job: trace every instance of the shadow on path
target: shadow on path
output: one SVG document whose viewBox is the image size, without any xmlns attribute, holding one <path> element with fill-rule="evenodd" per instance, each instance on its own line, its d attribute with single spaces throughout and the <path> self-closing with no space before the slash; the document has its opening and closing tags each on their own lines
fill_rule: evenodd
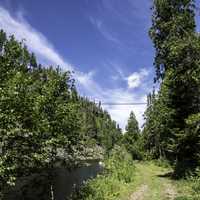
<svg viewBox="0 0 200 200">
<path fill-rule="evenodd" d="M 164 178 L 176 179 L 175 178 L 174 173 L 172 172 L 168 172 L 163 174 L 158 174 L 157 177 Z"/>
</svg>

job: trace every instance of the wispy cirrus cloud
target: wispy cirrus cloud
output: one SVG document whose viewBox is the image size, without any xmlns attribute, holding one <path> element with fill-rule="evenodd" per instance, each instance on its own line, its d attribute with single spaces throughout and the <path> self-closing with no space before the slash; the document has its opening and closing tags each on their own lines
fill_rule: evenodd
<svg viewBox="0 0 200 200">
<path fill-rule="evenodd" d="M 24 18 L 23 20 L 23 14 L 19 12 L 18 13 L 18 17 L 16 18 L 12 17 L 10 13 L 5 9 L 2 7 L 0 7 L 0 27 L 5 30 L 8 35 L 10 35 L 14 34 L 17 39 L 21 40 L 25 39 L 26 44 L 30 49 L 32 51 L 38 56 L 39 56 L 48 61 L 56 65 L 59 65 L 63 67 L 67 70 L 73 70 L 74 68 L 71 64 L 65 61 L 54 48 L 53 46 L 43 35 L 28 24 Z"/>
<path fill-rule="evenodd" d="M 144 86 L 144 83 L 149 80 L 145 80 L 151 75 L 149 74 L 153 71 L 147 68 L 142 68 L 137 71 L 135 71 L 131 73 L 128 75 L 126 75 L 122 69 L 124 68 L 122 64 L 115 62 L 111 61 L 107 61 L 107 64 L 105 62 L 105 65 L 107 65 L 112 69 L 112 74 L 113 74 L 111 78 L 115 81 L 124 81 L 128 87 L 128 89 L 134 89 L 139 87 Z"/>
<path fill-rule="evenodd" d="M 40 58 L 40 62 L 42 60 L 46 63 L 53 65 L 59 66 L 64 70 L 76 71 L 75 72 L 75 78 L 85 87 L 87 87 L 87 83 L 91 78 L 93 74 L 93 72 L 85 73 L 82 72 L 77 70 L 74 66 L 64 59 L 56 50 L 50 41 L 42 34 L 38 31 L 33 28 L 24 18 L 23 16 L 23 12 L 18 11 L 17 15 L 18 16 L 14 18 L 5 8 L 1 7 L 0 8 L 0 28 L 4 30 L 8 35 L 13 35 L 19 40 L 25 40 L 25 42 L 28 48 L 36 54 L 36 56 Z"/>
<path fill-rule="evenodd" d="M 103 21 L 99 19 L 95 18 L 91 16 L 90 15 L 89 19 L 93 26 L 97 28 L 97 29 L 105 39 L 119 45 L 122 45 L 120 41 L 113 32 L 108 29 Z"/>
<path fill-rule="evenodd" d="M 117 0 L 103 0 L 98 2 L 97 7 L 94 14 L 88 17 L 90 21 L 97 29 L 103 37 L 117 46 L 121 49 L 128 51 L 132 51 L 136 41 L 131 40 L 134 38 L 137 38 L 137 40 L 141 40 L 138 30 L 144 30 L 144 34 L 147 34 L 149 28 L 151 24 L 150 11 L 148 14 L 147 12 L 151 7 L 151 1 L 143 0 L 126 0 L 122 3 L 121 1 Z"/>
</svg>

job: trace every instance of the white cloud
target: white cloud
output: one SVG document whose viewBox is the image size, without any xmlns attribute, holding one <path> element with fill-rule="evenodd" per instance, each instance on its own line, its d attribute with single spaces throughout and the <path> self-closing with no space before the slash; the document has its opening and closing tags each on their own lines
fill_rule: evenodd
<svg viewBox="0 0 200 200">
<path fill-rule="evenodd" d="M 135 88 L 139 86 L 140 86 L 141 82 L 141 79 L 139 73 L 136 72 L 132 74 L 127 78 L 129 88 Z"/>
<path fill-rule="evenodd" d="M 51 43 L 47 39 L 47 38 L 28 24 L 21 14 L 18 13 L 19 19 L 18 17 L 14 18 L 10 14 L 6 9 L 0 7 L 0 27 L 9 35 L 14 34 L 17 39 L 20 40 L 25 39 L 25 42 L 29 49 L 35 53 L 38 58 L 46 60 L 48 64 L 59 65 L 65 70 L 75 70 L 75 67 L 70 64 L 70 63 L 65 61 L 62 57 L 55 49 Z M 100 100 L 103 102 L 113 102 L 117 103 L 126 102 L 143 102 L 145 92 L 139 95 L 134 94 L 128 90 L 120 88 L 118 89 L 112 89 L 102 88 L 94 79 L 94 71 L 87 73 L 76 71 L 75 78 L 81 90 L 82 95 L 90 96 L 92 100 Z M 130 112 L 132 109 L 135 113 L 140 125 L 142 125 L 143 121 L 142 115 L 145 109 L 145 105 L 137 106 L 121 106 L 123 105 L 107 106 L 105 104 L 104 108 L 108 110 L 111 115 L 113 119 L 117 121 L 124 130 L 124 128 L 126 123 Z M 143 77 L 147 76 L 148 72 L 143 68 L 139 73 L 137 72 L 134 73 L 127 78 L 129 85 L 132 88 L 140 85 L 138 81 L 141 83 Z M 121 70 L 117 68 L 121 79 L 126 78 Z M 97 23 L 97 26 L 101 27 L 101 22 Z M 137 74 L 139 78 L 134 78 L 135 74 Z"/>
<path fill-rule="evenodd" d="M 85 90 L 88 97 L 91 97 L 91 99 L 97 101 L 95 102 L 102 101 L 100 102 L 105 103 L 112 104 L 113 103 L 117 105 L 103 105 L 103 108 L 107 110 L 111 115 L 113 120 L 114 120 L 118 123 L 119 123 L 120 127 L 124 130 L 130 113 L 133 110 L 139 123 L 140 128 L 144 123 L 143 114 L 146 109 L 146 105 L 118 105 L 116 104 L 125 103 L 133 103 L 142 102 L 146 103 L 146 92 L 143 93 L 139 95 L 137 95 L 130 91 L 122 88 L 114 89 L 105 89 L 101 87 L 92 79 L 90 79 L 90 81 L 86 83 L 91 87 L 87 87 Z"/>
<path fill-rule="evenodd" d="M 104 105 L 106 106 L 102 106 L 107 110 L 108 110 L 114 120 L 120 123 L 121 128 L 124 130 L 130 113 L 133 110 L 139 123 L 140 128 L 143 124 L 144 123 L 143 114 L 146 109 L 146 105 Z M 141 95 L 136 95 L 128 90 L 125 90 L 121 88 L 120 89 L 110 90 L 107 91 L 104 97 L 105 98 L 104 102 L 112 103 L 113 101 L 115 104 L 120 103 L 127 103 L 146 102 L 144 100 L 146 96 L 145 94 Z"/>
<path fill-rule="evenodd" d="M 26 39 L 25 40 L 26 45 L 37 55 L 49 61 L 53 64 L 59 65 L 63 67 L 68 70 L 73 70 L 73 69 L 72 65 L 67 62 L 65 62 L 63 58 L 57 52 L 54 48 L 52 44 L 39 32 L 37 31 L 28 24 L 23 18 L 23 14 L 20 14 L 20 12 L 18 12 L 18 18 L 15 18 L 11 16 L 9 12 L 5 9 L 1 7 L 0 8 L 0 27 L 9 35 L 10 35 L 14 34 L 17 39 L 20 40 Z"/>
<path fill-rule="evenodd" d="M 121 46 L 122 44 L 121 42 L 112 31 L 108 30 L 108 29 L 105 25 L 102 20 L 96 19 L 90 16 L 89 19 L 93 26 L 97 28 L 97 29 L 105 39 L 116 44 Z"/>
<path fill-rule="evenodd" d="M 142 84 L 143 80 L 147 75 L 148 77 L 149 72 L 145 69 L 144 68 L 139 72 L 135 72 L 130 75 L 126 78 L 127 80 L 128 85 L 129 89 L 133 89 L 138 87 Z"/>
<path fill-rule="evenodd" d="M 95 73 L 94 71 L 91 71 L 87 73 L 77 72 L 77 74 L 75 76 L 78 80 L 80 84 L 86 87 L 88 87 L 88 82 L 89 84 L 92 80 Z"/>
</svg>

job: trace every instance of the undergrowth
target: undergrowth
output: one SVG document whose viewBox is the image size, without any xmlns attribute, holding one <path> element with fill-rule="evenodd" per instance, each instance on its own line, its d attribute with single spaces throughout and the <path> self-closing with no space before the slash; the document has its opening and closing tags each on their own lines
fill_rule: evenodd
<svg viewBox="0 0 200 200">
<path fill-rule="evenodd" d="M 112 200 L 121 199 L 121 197 L 126 195 L 129 192 L 131 183 L 134 181 L 134 175 L 135 169 L 134 164 L 132 160 L 131 155 L 128 154 L 125 149 L 121 147 L 117 147 L 111 152 L 110 157 L 106 159 L 104 163 L 105 165 L 105 169 L 103 174 L 92 180 L 90 180 L 77 192 L 73 195 L 72 199 L 75 200 Z"/>
<path fill-rule="evenodd" d="M 200 174 L 198 171 L 196 175 L 197 176 L 192 176 L 187 178 L 184 180 L 182 180 L 178 181 L 177 186 L 178 189 L 180 194 L 175 200 L 200 200 Z M 184 194 L 181 194 L 182 193 Z"/>
</svg>

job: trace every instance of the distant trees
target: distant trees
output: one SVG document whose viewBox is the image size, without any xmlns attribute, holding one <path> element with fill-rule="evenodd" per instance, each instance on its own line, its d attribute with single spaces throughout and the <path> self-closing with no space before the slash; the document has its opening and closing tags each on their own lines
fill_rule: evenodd
<svg viewBox="0 0 200 200">
<path fill-rule="evenodd" d="M 29 52 L 24 44 L 15 40 L 14 36 L 7 38 L 6 33 L 0 30 L 0 156 L 0 191 L 4 191 L 5 188 L 15 184 L 17 178 L 29 176 L 31 174 L 40 171 L 44 168 L 49 169 L 53 168 L 56 161 L 62 158 L 66 167 L 70 168 L 78 164 L 79 160 L 78 156 L 87 157 L 84 152 L 88 148 L 95 148 L 96 145 L 100 146 L 108 151 L 116 144 L 121 136 L 121 132 L 117 125 L 106 111 L 102 110 L 101 106 L 95 104 L 86 99 L 79 96 L 76 90 L 73 78 L 71 76 L 70 72 L 63 72 L 60 68 L 44 67 L 38 64 L 34 54 Z"/>
<path fill-rule="evenodd" d="M 130 137 L 134 140 L 137 140 L 139 136 L 140 130 L 139 131 L 138 120 L 137 122 L 136 117 L 133 111 L 131 111 L 128 121 L 126 128 L 126 134 L 130 136 L 132 136 Z"/>
<path fill-rule="evenodd" d="M 135 115 L 133 111 L 131 111 L 126 128 L 126 131 L 123 137 L 123 142 L 128 152 L 132 155 L 133 159 L 141 159 L 142 155 L 141 157 L 140 146 L 140 132 L 137 120 L 136 119 Z"/>
<path fill-rule="evenodd" d="M 156 95 L 154 91 L 148 95 L 148 100 L 147 109 L 144 114 L 145 120 L 145 124 L 142 132 L 143 142 L 144 148 L 153 159 L 158 159 L 158 158 L 174 160 L 175 158 L 174 152 L 172 146 L 172 140 L 173 136 L 171 130 L 173 127 L 173 119 L 175 111 L 172 109 L 168 107 L 169 98 L 168 96 L 168 92 L 170 92 L 163 81 L 160 91 Z"/>
<path fill-rule="evenodd" d="M 98 145 L 100 145 L 107 151 L 111 150 L 114 146 L 115 144 L 119 144 L 122 136 L 122 132 L 118 125 L 117 125 L 115 121 L 112 120 L 108 112 L 102 109 L 99 105 L 97 106 L 94 102 L 90 102 L 87 98 L 79 97 L 80 106 L 81 122 L 81 131 L 84 135 L 89 141 L 87 142 L 91 142 L 92 138 Z"/>
<path fill-rule="evenodd" d="M 200 100 L 200 37 L 195 31 L 195 14 L 194 10 L 195 8 L 194 1 L 190 0 L 177 0 L 173 1 L 169 0 L 154 0 L 153 13 L 153 22 L 150 31 L 151 40 L 152 38 L 156 50 L 155 63 L 154 63 L 156 70 L 156 80 L 161 80 L 161 87 L 159 92 L 154 97 L 146 112 L 146 122 L 144 130 L 144 134 L 146 139 L 145 144 L 147 149 L 156 157 L 164 156 L 165 157 L 175 164 L 175 172 L 178 176 L 182 176 L 189 171 L 193 171 L 199 164 L 200 142 L 199 124 Z"/>
</svg>

